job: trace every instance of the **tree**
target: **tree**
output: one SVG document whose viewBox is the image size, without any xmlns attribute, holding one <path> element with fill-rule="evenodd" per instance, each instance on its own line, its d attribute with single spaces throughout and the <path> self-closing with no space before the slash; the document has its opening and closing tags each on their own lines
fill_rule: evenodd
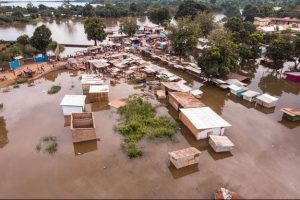
<svg viewBox="0 0 300 200">
<path fill-rule="evenodd" d="M 243 12 L 243 16 L 244 16 L 246 21 L 250 21 L 252 22 L 254 21 L 254 17 L 258 16 L 258 9 L 257 7 L 250 4 L 249 4 L 245 6 Z"/>
<path fill-rule="evenodd" d="M 200 2 L 197 2 L 193 0 L 185 0 L 180 4 L 175 16 L 176 19 L 188 16 L 191 16 L 193 20 L 194 18 L 200 10 L 202 12 L 208 10 L 206 6 Z"/>
<path fill-rule="evenodd" d="M 30 44 L 30 39 L 28 35 L 24 34 L 22 35 L 17 38 L 17 43 L 18 43 L 24 46 L 28 44 Z"/>
<path fill-rule="evenodd" d="M 202 12 L 198 14 L 195 19 L 198 23 L 199 21 L 200 30 L 202 34 L 202 36 L 203 34 L 206 38 L 213 29 L 214 27 L 214 17 L 212 13 L 204 12 Z"/>
<path fill-rule="evenodd" d="M 239 44 L 238 48 L 238 52 L 241 59 L 241 63 L 243 64 L 245 60 L 247 60 L 253 58 L 253 56 L 252 51 L 250 46 L 244 43 L 240 43 L 242 44 Z"/>
<path fill-rule="evenodd" d="M 241 14 L 239 9 L 236 5 L 228 4 L 230 5 L 226 6 L 224 14 L 228 17 L 233 17 L 237 16 L 237 17 L 241 16 Z"/>
<path fill-rule="evenodd" d="M 87 39 L 90 40 L 94 40 L 95 47 L 97 45 L 97 41 L 98 41 L 102 42 L 106 37 L 105 29 L 106 27 L 104 23 L 101 19 L 95 17 L 90 19 L 85 20 L 84 24 L 84 28 L 85 32 L 87 35 Z"/>
<path fill-rule="evenodd" d="M 21 10 L 17 9 L 19 10 L 14 11 L 12 14 L 13 17 L 21 18 L 25 17 L 24 16 Z"/>
<path fill-rule="evenodd" d="M 37 49 L 39 51 L 44 54 L 46 53 L 46 49 L 49 44 L 52 40 L 51 36 L 52 34 L 50 30 L 44 25 L 40 25 L 42 26 L 37 27 L 34 32 L 33 35 L 30 40 L 31 45 Z"/>
<path fill-rule="evenodd" d="M 90 4 L 86 4 L 82 9 L 82 16 L 87 17 L 94 17 L 96 15 L 95 10 L 95 8 Z"/>
<path fill-rule="evenodd" d="M 237 48 L 235 44 L 231 42 L 227 42 L 219 46 L 213 46 L 204 50 L 203 54 L 198 60 L 198 64 L 201 68 L 205 75 L 209 77 L 223 77 L 227 76 L 229 72 L 235 69 L 237 65 L 238 57 Z"/>
<path fill-rule="evenodd" d="M 284 40 L 280 38 L 273 41 L 267 48 L 267 56 L 269 56 L 275 63 L 276 65 L 279 60 L 281 61 L 284 61 L 290 58 L 293 52 L 293 48 L 292 44 L 288 41 Z"/>
<path fill-rule="evenodd" d="M 300 63 L 300 36 L 298 35 L 298 36 L 295 40 L 294 42 L 294 46 L 295 58 L 296 56 L 295 61 L 295 68 L 297 68 Z M 298 64 L 297 62 L 298 59 Z"/>
<path fill-rule="evenodd" d="M 130 37 L 131 37 L 135 34 L 138 29 L 138 27 L 136 23 L 136 22 L 133 21 L 128 19 L 127 20 L 123 20 L 120 25 L 120 33 L 124 33 Z"/>
<path fill-rule="evenodd" d="M 57 48 L 57 44 L 59 44 L 55 41 L 53 41 L 48 45 L 47 50 L 50 51 L 55 52 L 56 48 Z M 65 49 L 64 45 L 60 44 L 59 45 L 59 53 L 63 52 Z"/>
<path fill-rule="evenodd" d="M 219 46 L 231 40 L 232 34 L 231 32 L 228 32 L 224 30 L 220 29 L 217 29 L 213 30 L 210 34 L 208 38 L 209 38 L 209 39 L 214 45 Z"/>
<path fill-rule="evenodd" d="M 170 18 L 170 13 L 168 8 L 164 7 L 160 7 L 158 8 L 154 8 L 150 10 L 149 14 L 149 18 L 152 22 L 157 24 L 161 24 L 166 21 L 169 21 L 171 17 Z"/>
<path fill-rule="evenodd" d="M 182 18 L 177 21 L 177 25 L 171 25 L 169 28 L 170 34 L 169 32 L 168 36 L 171 42 L 173 49 L 174 50 L 176 54 L 183 55 L 189 51 L 193 50 L 196 46 L 200 35 L 200 32 L 198 24 L 194 21 L 192 21 L 190 17 L 185 17 L 187 18 Z"/>
<path fill-rule="evenodd" d="M 231 19 L 230 17 L 224 25 L 225 28 L 232 32 L 239 32 L 243 27 L 243 23 L 241 19 L 242 18 L 236 17 L 231 17 Z"/>
</svg>

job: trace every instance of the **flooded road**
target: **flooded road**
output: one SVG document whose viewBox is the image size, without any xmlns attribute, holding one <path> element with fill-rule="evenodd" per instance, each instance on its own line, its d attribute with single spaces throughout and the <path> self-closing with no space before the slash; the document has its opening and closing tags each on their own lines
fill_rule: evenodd
<svg viewBox="0 0 300 200">
<path fill-rule="evenodd" d="M 65 94 L 82 94 L 81 86 L 78 75 L 68 72 L 52 73 L 34 82 L 34 86 L 29 87 L 25 84 L 6 93 L 0 93 L 0 101 L 4 103 L 4 109 L 0 110 L 0 169 L 1 173 L 0 192 L 0 198 L 212 198 L 213 191 L 217 188 L 223 186 L 239 193 L 240 198 L 300 198 L 300 176 L 299 172 L 300 162 L 300 124 L 288 122 L 281 119 L 282 114 L 279 110 L 283 107 L 300 107 L 300 85 L 283 79 L 278 79 L 269 75 L 268 69 L 258 66 L 249 87 L 260 92 L 267 92 L 280 98 L 274 110 L 265 110 L 243 101 L 214 86 L 200 83 L 188 75 L 183 76 L 193 88 L 200 88 L 204 92 L 202 101 L 218 113 L 233 126 L 224 132 L 236 146 L 231 153 L 215 154 L 209 146 L 207 140 L 196 141 L 191 133 L 183 126 L 178 134 L 175 142 L 153 142 L 146 139 L 140 142 L 145 153 L 142 158 L 130 160 L 121 149 L 122 136 L 112 130 L 118 122 L 118 115 L 116 109 L 101 105 L 88 105 L 87 110 L 99 110 L 95 112 L 96 132 L 101 141 L 95 141 L 73 146 L 70 128 L 64 126 L 65 122 L 63 114 L 59 104 Z M 202 151 L 199 165 L 177 170 L 170 164 L 167 152 L 189 147 L 193 146 Z M 110 87 L 109 100 L 125 98 L 134 93 L 142 93 L 141 89 L 134 89 L 134 85 L 123 83 Z M 36 151 L 35 147 L 42 136 L 56 136 L 58 143 L 58 151 L 52 156 L 48 154 Z M 172 115 L 176 120 L 178 115 L 172 107 L 168 105 L 157 108 L 160 114 Z M 62 88 L 59 93 L 49 96 L 46 92 L 53 84 L 60 84 Z"/>
</svg>

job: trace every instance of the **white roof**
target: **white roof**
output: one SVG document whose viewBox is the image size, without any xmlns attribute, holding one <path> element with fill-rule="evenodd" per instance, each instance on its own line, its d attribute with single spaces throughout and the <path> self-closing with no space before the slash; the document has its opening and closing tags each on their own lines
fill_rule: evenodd
<svg viewBox="0 0 300 200">
<path fill-rule="evenodd" d="M 229 79 L 225 81 L 226 83 L 230 85 L 232 84 L 242 87 L 240 86 L 244 86 L 248 85 L 236 79 Z"/>
<path fill-rule="evenodd" d="M 86 97 L 85 95 L 65 95 L 63 99 L 60 104 L 62 106 L 83 106 L 85 105 L 85 101 Z"/>
<path fill-rule="evenodd" d="M 266 103 L 270 103 L 274 102 L 278 100 L 278 98 L 272 96 L 266 93 L 264 94 L 263 94 L 255 98 Z"/>
<path fill-rule="evenodd" d="M 82 76 L 82 79 L 91 79 L 99 77 L 99 75 L 95 74 L 82 74 L 81 78 Z"/>
<path fill-rule="evenodd" d="M 228 86 L 228 88 L 234 91 L 240 91 L 244 89 L 236 85 L 232 84 Z"/>
<path fill-rule="evenodd" d="M 190 91 L 191 94 L 195 96 L 200 95 L 204 94 L 203 93 L 201 90 L 197 89 L 198 90 L 194 90 Z"/>
<path fill-rule="evenodd" d="M 247 91 L 243 93 L 242 92 L 242 96 L 245 96 L 251 98 L 256 96 L 260 94 L 260 93 L 255 91 L 249 90 Z"/>
<path fill-rule="evenodd" d="M 180 110 L 190 121 L 198 130 L 202 129 L 206 129 L 224 127 L 230 127 L 231 125 L 227 122 L 211 109 L 208 107 L 202 107 L 198 108 L 190 108 L 180 109 Z"/>
<path fill-rule="evenodd" d="M 81 80 L 81 84 L 85 84 L 96 85 L 100 85 L 104 84 L 104 81 L 102 79 L 98 78 L 93 78 L 95 79 L 83 79 Z"/>
<path fill-rule="evenodd" d="M 226 136 L 211 135 L 209 136 L 212 141 L 213 141 L 216 146 L 221 147 L 234 147 L 234 144 L 229 140 L 230 139 Z"/>
<path fill-rule="evenodd" d="M 92 85 L 91 87 L 90 85 L 89 93 L 104 93 L 109 92 L 109 86 L 107 85 Z"/>
</svg>

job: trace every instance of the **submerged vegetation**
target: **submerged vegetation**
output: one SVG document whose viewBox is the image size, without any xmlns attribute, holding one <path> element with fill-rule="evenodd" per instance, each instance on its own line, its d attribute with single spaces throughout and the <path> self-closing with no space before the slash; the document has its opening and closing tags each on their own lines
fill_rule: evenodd
<svg viewBox="0 0 300 200">
<path fill-rule="evenodd" d="M 50 155 L 54 155 L 52 154 L 56 153 L 58 145 L 57 142 L 57 138 L 54 136 L 46 136 L 41 138 L 39 143 L 36 147 L 36 150 L 39 152 L 43 150 L 45 153 L 49 153 Z"/>
<path fill-rule="evenodd" d="M 3 109 L 4 106 L 3 103 L 0 103 L 0 109 Z"/>
<path fill-rule="evenodd" d="M 178 125 L 168 117 L 164 116 L 155 116 L 155 109 L 150 103 L 143 100 L 139 98 L 135 98 L 128 101 L 126 106 L 119 108 L 118 112 L 121 116 L 124 122 L 117 127 L 117 131 L 119 131 L 124 137 L 124 144 L 121 146 L 127 151 L 127 155 L 131 158 L 138 157 L 143 155 L 143 153 L 136 144 L 139 141 L 146 136 L 148 138 L 153 140 L 156 139 L 173 139 L 178 129 Z"/>
<path fill-rule="evenodd" d="M 50 89 L 49 91 L 48 89 L 48 94 L 54 94 L 60 91 L 61 87 L 62 86 L 57 85 L 53 85 Z"/>
</svg>

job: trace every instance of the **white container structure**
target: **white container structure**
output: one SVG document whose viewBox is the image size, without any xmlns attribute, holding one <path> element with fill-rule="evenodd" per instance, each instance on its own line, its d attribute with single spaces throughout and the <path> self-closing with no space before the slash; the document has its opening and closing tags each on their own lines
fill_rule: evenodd
<svg viewBox="0 0 300 200">
<path fill-rule="evenodd" d="M 251 102 L 254 102 L 255 101 L 257 96 L 261 94 L 260 93 L 255 91 L 249 90 L 245 92 L 244 92 L 241 94 L 244 100 Z"/>
<path fill-rule="evenodd" d="M 215 152 L 224 152 L 231 151 L 233 149 L 234 145 L 228 138 L 229 137 L 224 136 L 210 135 L 209 139 L 209 143 L 212 148 L 213 148 Z"/>
<path fill-rule="evenodd" d="M 239 97 L 241 97 L 243 92 L 247 91 L 247 88 L 242 86 L 239 86 L 232 84 L 227 88 L 229 88 L 231 93 Z"/>
<path fill-rule="evenodd" d="M 270 108 L 275 107 L 278 100 L 279 99 L 266 93 L 264 94 L 263 94 L 259 96 L 256 97 L 256 104 L 261 105 L 267 108 Z"/>
<path fill-rule="evenodd" d="M 198 163 L 199 163 L 199 157 L 201 152 L 197 149 L 193 147 L 190 147 L 188 148 L 176 151 L 170 152 L 168 153 L 170 157 L 170 160 L 174 165 L 177 169 L 191 165 Z"/>
<path fill-rule="evenodd" d="M 203 92 L 201 90 L 197 89 L 198 90 L 193 90 L 189 92 L 195 97 L 198 98 L 202 98 Z"/>
<path fill-rule="evenodd" d="M 84 112 L 85 108 L 85 102 L 86 96 L 84 95 L 65 95 L 63 99 L 60 104 L 60 105 L 62 108 L 63 112 L 66 117 L 66 115 L 70 115 L 73 113 L 80 113 Z"/>
<path fill-rule="evenodd" d="M 197 140 L 204 139 L 208 138 L 211 135 L 223 135 L 226 127 L 230 127 L 231 125 L 227 122 L 211 109 L 208 107 L 202 107 L 200 108 L 186 108 L 180 109 L 179 118 L 184 125 L 191 131 Z"/>
</svg>

